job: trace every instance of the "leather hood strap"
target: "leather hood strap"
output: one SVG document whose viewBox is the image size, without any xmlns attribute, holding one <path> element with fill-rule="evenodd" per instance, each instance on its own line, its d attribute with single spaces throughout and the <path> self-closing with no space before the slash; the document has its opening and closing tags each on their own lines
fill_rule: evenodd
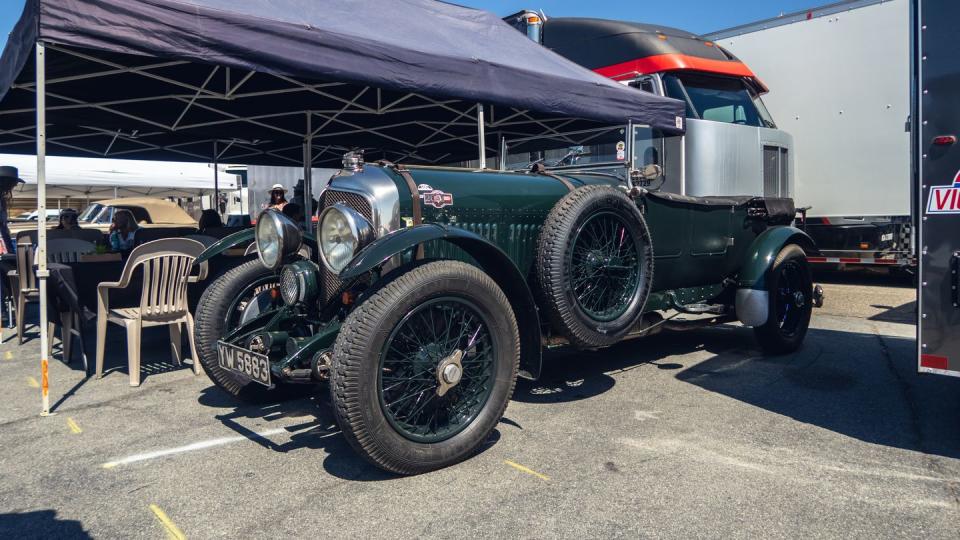
<svg viewBox="0 0 960 540">
<path fill-rule="evenodd" d="M 383 160 L 378 162 L 379 165 L 393 169 L 398 174 L 404 179 L 410 193 L 412 209 L 413 224 L 418 225 L 422 224 L 422 210 L 418 187 L 411 175 L 409 171 L 401 166 L 388 161 Z"/>
</svg>

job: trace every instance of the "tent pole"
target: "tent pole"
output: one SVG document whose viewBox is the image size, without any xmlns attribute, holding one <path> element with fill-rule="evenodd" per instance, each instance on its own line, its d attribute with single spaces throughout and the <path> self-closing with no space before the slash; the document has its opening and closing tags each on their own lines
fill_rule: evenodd
<svg viewBox="0 0 960 540">
<path fill-rule="evenodd" d="M 45 45 L 39 40 L 36 44 L 36 97 L 37 187 L 38 219 L 38 246 L 35 254 L 36 272 L 39 283 L 40 332 L 41 386 L 42 407 L 41 416 L 49 415 L 48 341 L 52 337 L 48 335 L 47 292 L 46 227 L 46 172 L 45 168 L 46 150 Z"/>
<path fill-rule="evenodd" d="M 305 230 L 310 231 L 312 227 L 312 163 L 313 159 L 312 154 L 312 142 L 313 138 L 312 127 L 312 112 L 308 111 L 306 119 L 306 136 L 304 142 L 303 156 L 304 166 L 304 192 L 303 208 L 305 216 Z"/>
<path fill-rule="evenodd" d="M 498 168 L 501 170 L 507 170 L 507 144 L 506 139 L 502 134 L 500 137 L 500 149 L 499 164 Z"/>
<path fill-rule="evenodd" d="M 486 169 L 485 132 L 484 107 L 483 104 L 478 103 L 477 106 L 478 141 L 479 151 L 479 169 Z"/>
<path fill-rule="evenodd" d="M 218 141 L 213 141 L 213 157 L 214 179 L 214 201 L 213 208 L 219 216 L 220 213 L 219 200 L 218 159 Z"/>
</svg>

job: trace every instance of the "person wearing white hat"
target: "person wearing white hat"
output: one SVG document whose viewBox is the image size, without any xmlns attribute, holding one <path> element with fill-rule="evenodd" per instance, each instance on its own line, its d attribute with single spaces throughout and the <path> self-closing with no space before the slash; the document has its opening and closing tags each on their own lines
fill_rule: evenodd
<svg viewBox="0 0 960 540">
<path fill-rule="evenodd" d="M 268 208 L 282 211 L 288 202 L 285 197 L 286 189 L 282 184 L 276 183 L 269 189 L 270 197 L 270 201 L 268 205 Z"/>
</svg>

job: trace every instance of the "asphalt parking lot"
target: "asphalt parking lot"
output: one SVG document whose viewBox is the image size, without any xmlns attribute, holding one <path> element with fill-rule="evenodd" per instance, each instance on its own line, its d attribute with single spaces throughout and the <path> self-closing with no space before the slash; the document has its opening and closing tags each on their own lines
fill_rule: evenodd
<svg viewBox="0 0 960 540">
<path fill-rule="evenodd" d="M 0 538 L 127 538 L 394 537 L 728 537 L 904 537 L 957 538 L 960 512 L 960 380 L 915 374 L 912 288 L 883 281 L 832 276 L 826 287 L 827 306 L 817 312 L 804 348 L 790 357 L 760 358 L 749 329 L 733 326 L 659 335 L 598 352 L 550 354 L 542 381 L 520 384 L 502 422 L 481 454 L 459 466 L 407 479 L 382 473 L 355 456 L 337 431 L 324 395 L 265 407 L 240 406 L 185 368 L 169 365 L 163 330 L 146 335 L 143 386 L 128 388 L 121 339 L 114 345 L 113 370 L 102 380 L 85 380 L 78 367 L 51 361 L 51 393 L 56 415 L 39 418 L 37 341 L 19 349 L 8 340 L 0 354 Z"/>
</svg>

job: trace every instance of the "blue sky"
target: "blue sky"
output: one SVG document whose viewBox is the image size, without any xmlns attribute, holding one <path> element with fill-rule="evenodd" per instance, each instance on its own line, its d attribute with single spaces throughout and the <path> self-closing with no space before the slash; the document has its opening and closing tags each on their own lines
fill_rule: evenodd
<svg viewBox="0 0 960 540">
<path fill-rule="evenodd" d="M 501 15 L 507 15 L 524 8 L 541 9 L 549 16 L 585 16 L 656 23 L 678 27 L 697 33 L 705 33 L 740 24 L 829 3 L 829 0 L 598 0 L 592 1 L 570 0 L 459 0 L 460 4 L 489 10 Z M 21 13 L 24 0 L 0 0 L 0 47 L 5 43 L 7 35 Z"/>
</svg>

